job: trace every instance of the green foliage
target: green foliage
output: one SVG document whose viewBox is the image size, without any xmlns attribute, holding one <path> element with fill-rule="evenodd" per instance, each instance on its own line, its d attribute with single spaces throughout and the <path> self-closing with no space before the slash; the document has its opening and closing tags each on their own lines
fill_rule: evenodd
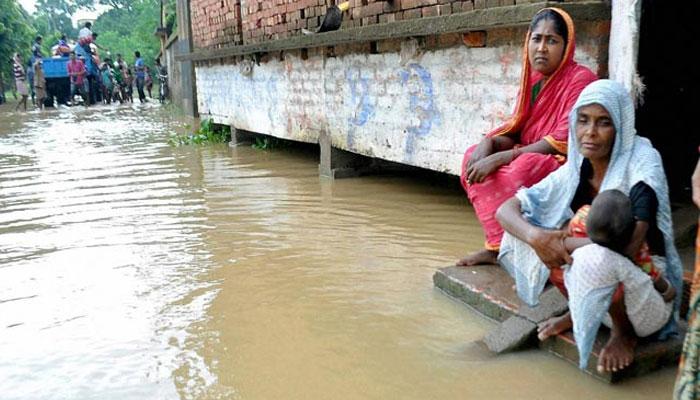
<svg viewBox="0 0 700 400">
<path fill-rule="evenodd" d="M 160 2 L 156 0 L 133 0 L 124 2 L 119 8 L 114 8 L 100 15 L 93 26 L 95 32 L 99 33 L 97 43 L 108 49 L 113 59 L 117 58 L 115 54 L 120 53 L 129 64 L 134 64 L 134 51 L 139 51 L 146 64 L 152 66 L 160 50 L 160 40 L 153 34 L 160 23 Z M 101 58 L 105 58 L 104 53 Z"/>
<path fill-rule="evenodd" d="M 259 137 L 256 136 L 254 141 L 251 146 L 252 147 L 258 150 L 271 150 L 279 148 L 283 148 L 288 146 L 288 142 L 278 139 L 274 137 L 267 136 Z"/>
<path fill-rule="evenodd" d="M 38 34 L 43 37 L 42 50 L 45 56 L 49 56 L 51 47 L 56 44 L 62 33 L 65 34 L 69 37 L 77 37 L 77 30 L 73 27 L 70 15 L 62 14 L 46 14 L 38 10 L 34 15 L 32 24 Z"/>
<path fill-rule="evenodd" d="M 270 137 L 255 137 L 255 141 L 253 142 L 251 146 L 256 149 L 261 150 L 270 150 L 277 146 L 277 141 Z"/>
<path fill-rule="evenodd" d="M 164 0 L 164 4 L 165 18 L 163 25 L 165 26 L 168 36 L 170 36 L 177 28 L 176 2 L 176 0 Z"/>
<path fill-rule="evenodd" d="M 129 10 L 130 9 L 133 2 L 132 0 L 98 0 L 98 4 L 105 5 L 109 6 L 114 9 L 125 9 Z"/>
<path fill-rule="evenodd" d="M 92 8 L 93 0 L 37 0 L 35 4 L 36 10 L 34 14 L 34 26 L 39 33 L 43 36 L 51 35 L 55 33 L 64 33 L 68 35 L 78 34 L 72 25 L 71 16 L 80 8 Z"/>
<path fill-rule="evenodd" d="M 57 44 L 62 34 L 63 33 L 59 32 L 45 33 L 47 34 L 36 32 L 41 35 L 43 39 L 42 42 L 42 54 L 46 57 L 53 56 L 51 49 L 53 46 Z"/>
<path fill-rule="evenodd" d="M 14 0 L 0 0 L 0 75 L 0 80 L 7 89 L 11 83 L 11 64 L 8 60 L 14 52 L 20 52 L 27 61 L 35 34 L 43 36 L 42 50 L 46 56 L 50 55 L 50 49 L 55 45 L 62 34 L 66 34 L 69 39 L 76 40 L 78 31 L 72 24 L 71 16 L 79 9 L 88 9 L 93 10 L 96 4 L 108 5 L 111 9 L 99 16 L 93 26 L 93 31 L 99 34 L 97 42 L 100 46 L 109 50 L 109 54 L 101 53 L 103 59 L 110 55 L 114 59 L 117 53 L 121 53 L 126 61 L 133 65 L 134 59 L 134 51 L 140 51 L 145 63 L 152 66 L 160 50 L 160 41 L 153 33 L 160 24 L 160 0 L 36 0 L 36 12 L 31 16 Z M 167 0 L 166 8 L 171 7 L 174 14 L 175 0 Z"/>
<path fill-rule="evenodd" d="M 35 34 L 35 30 L 31 27 L 31 19 L 20 5 L 14 0 L 0 0 L 0 90 L 7 90 L 12 84 L 12 65 L 10 61 L 12 56 L 16 51 L 23 55 L 23 60 L 28 60 L 32 40 Z"/>
<path fill-rule="evenodd" d="M 135 51 L 139 51 L 147 65 L 153 65 L 160 49 L 159 39 L 153 34 L 160 23 L 160 0 L 37 0 L 35 13 L 33 17 L 33 25 L 36 31 L 44 37 L 43 48 L 45 55 L 50 54 L 50 48 L 55 45 L 62 34 L 66 34 L 69 39 L 77 40 L 78 29 L 72 26 L 71 16 L 78 9 L 94 9 L 95 4 L 107 5 L 112 8 L 99 16 L 93 25 L 93 32 L 98 33 L 97 43 L 103 48 L 108 49 L 108 53 L 103 50 L 100 55 L 103 59 L 110 55 L 113 60 L 119 52 L 129 64 L 133 64 Z M 29 40 L 27 47 L 32 44 Z"/>
<path fill-rule="evenodd" d="M 199 129 L 193 133 L 188 135 L 178 134 L 174 134 L 168 139 L 168 143 L 174 146 L 189 145 L 199 145 L 209 143 L 223 143 L 230 140 L 230 128 L 227 126 L 215 126 L 211 119 L 207 119 L 202 121 Z"/>
</svg>

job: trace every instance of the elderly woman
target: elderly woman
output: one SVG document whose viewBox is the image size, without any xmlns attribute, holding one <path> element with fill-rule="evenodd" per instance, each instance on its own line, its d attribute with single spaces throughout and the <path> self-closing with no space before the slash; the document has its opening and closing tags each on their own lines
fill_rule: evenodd
<svg viewBox="0 0 700 400">
<path fill-rule="evenodd" d="M 548 278 L 568 296 L 570 313 L 543 323 L 539 328 L 541 340 L 573 327 L 580 357 L 580 367 L 585 367 L 601 321 L 611 326 L 611 336 L 599 356 L 598 371 L 616 371 L 629 365 L 633 359 L 637 338 L 658 333 L 661 340 L 675 330 L 675 316 L 680 300 L 682 267 L 673 243 L 670 207 L 667 186 L 660 156 L 648 140 L 636 135 L 632 100 L 624 88 L 614 81 L 602 80 L 591 84 L 582 92 L 570 115 L 568 163 L 529 189 L 523 189 L 499 208 L 496 216 L 506 231 L 498 260 L 514 276 L 519 296 L 528 304 L 535 305 Z M 571 237 L 567 231 L 562 229 L 580 207 L 591 204 L 598 193 L 613 189 L 629 196 L 635 220 L 625 255 L 592 243 L 589 239 Z M 654 286 L 653 279 L 631 261 L 632 255 L 643 249 L 647 243 L 655 269 L 668 278 L 675 289 L 675 298 L 668 304 Z"/>
<path fill-rule="evenodd" d="M 462 266 L 495 263 L 503 231 L 495 216 L 495 212 L 502 203 L 514 195 L 519 188 L 533 185 L 561 166 L 565 160 L 569 111 L 583 88 L 597 78 L 593 71 L 574 62 L 575 42 L 574 25 L 569 15 L 561 9 L 547 8 L 540 11 L 534 16 L 527 34 L 523 54 L 523 65 L 519 94 L 514 114 L 508 122 L 492 131 L 477 145 L 473 146 L 466 151 L 462 167 L 461 182 L 475 210 L 486 236 L 485 248 L 461 259 L 457 264 Z"/>
</svg>

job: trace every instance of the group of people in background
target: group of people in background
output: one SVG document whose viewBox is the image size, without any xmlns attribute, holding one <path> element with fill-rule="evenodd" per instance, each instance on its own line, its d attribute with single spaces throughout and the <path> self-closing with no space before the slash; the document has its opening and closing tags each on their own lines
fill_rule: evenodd
<svg viewBox="0 0 700 400">
<path fill-rule="evenodd" d="M 110 57 L 100 60 L 98 49 L 109 51 L 96 43 L 98 34 L 92 31 L 92 24 L 87 21 L 79 33 L 77 42 L 72 48 L 63 34 L 52 51 L 54 57 L 69 57 L 67 67 L 70 84 L 70 93 L 69 100 L 70 105 L 77 104 L 75 100 L 77 94 L 86 107 L 101 102 L 109 105 L 112 101 L 133 102 L 133 88 L 135 84 L 140 103 L 147 103 L 146 91 L 151 99 L 154 82 L 151 69 L 144 61 L 139 51 L 135 51 L 133 68 L 129 66 L 120 53 L 114 62 Z M 21 106 L 26 112 L 29 96 L 38 109 L 43 109 L 47 96 L 46 81 L 43 68 L 42 36 L 37 36 L 32 44 L 30 60 L 25 65 L 20 53 L 15 53 L 12 60 L 13 70 L 17 92 L 21 97 L 14 111 L 18 111 Z M 158 58 L 155 67 L 160 79 L 161 74 L 168 75 Z"/>
<path fill-rule="evenodd" d="M 148 97 L 152 98 L 153 79 L 150 67 L 146 66 L 139 51 L 135 51 L 135 64 L 131 68 L 119 53 L 114 61 L 108 57 L 98 64 L 99 72 L 93 85 L 82 81 L 80 71 L 85 74 L 85 64 L 79 65 L 78 72 L 73 72 L 69 62 L 69 73 L 71 77 L 71 100 L 77 94 L 83 95 L 85 105 L 91 102 L 88 98 L 91 87 L 99 92 L 93 96 L 105 104 L 110 104 L 114 101 L 125 102 L 133 102 L 133 93 L 135 84 L 140 103 L 148 102 L 145 92 L 148 91 Z M 74 54 L 70 55 L 73 63 Z"/>
</svg>

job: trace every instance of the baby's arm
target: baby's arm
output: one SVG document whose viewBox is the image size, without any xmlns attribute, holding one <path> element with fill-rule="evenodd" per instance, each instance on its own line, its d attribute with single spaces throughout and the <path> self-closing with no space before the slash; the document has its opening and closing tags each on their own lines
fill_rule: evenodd
<svg viewBox="0 0 700 400">
<path fill-rule="evenodd" d="M 639 251 L 646 238 L 647 233 L 649 229 L 649 223 L 645 221 L 637 220 L 635 226 L 631 239 L 627 246 L 625 250 L 625 255 L 632 259 L 633 259 Z"/>
<path fill-rule="evenodd" d="M 593 243 L 590 239 L 586 237 L 566 237 L 564 240 L 564 245 L 567 251 L 570 254 L 578 248 Z"/>
</svg>

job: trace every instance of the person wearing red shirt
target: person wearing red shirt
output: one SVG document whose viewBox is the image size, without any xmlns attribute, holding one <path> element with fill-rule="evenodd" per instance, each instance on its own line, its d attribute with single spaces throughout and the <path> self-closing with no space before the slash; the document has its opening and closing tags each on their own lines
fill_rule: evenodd
<svg viewBox="0 0 700 400">
<path fill-rule="evenodd" d="M 71 52 L 69 61 L 67 67 L 70 78 L 71 94 L 71 104 L 77 91 L 79 91 L 87 108 L 88 105 L 87 96 L 89 92 L 88 81 L 86 78 L 86 73 L 87 73 L 84 62 L 81 60 L 76 58 L 75 52 Z"/>
</svg>

